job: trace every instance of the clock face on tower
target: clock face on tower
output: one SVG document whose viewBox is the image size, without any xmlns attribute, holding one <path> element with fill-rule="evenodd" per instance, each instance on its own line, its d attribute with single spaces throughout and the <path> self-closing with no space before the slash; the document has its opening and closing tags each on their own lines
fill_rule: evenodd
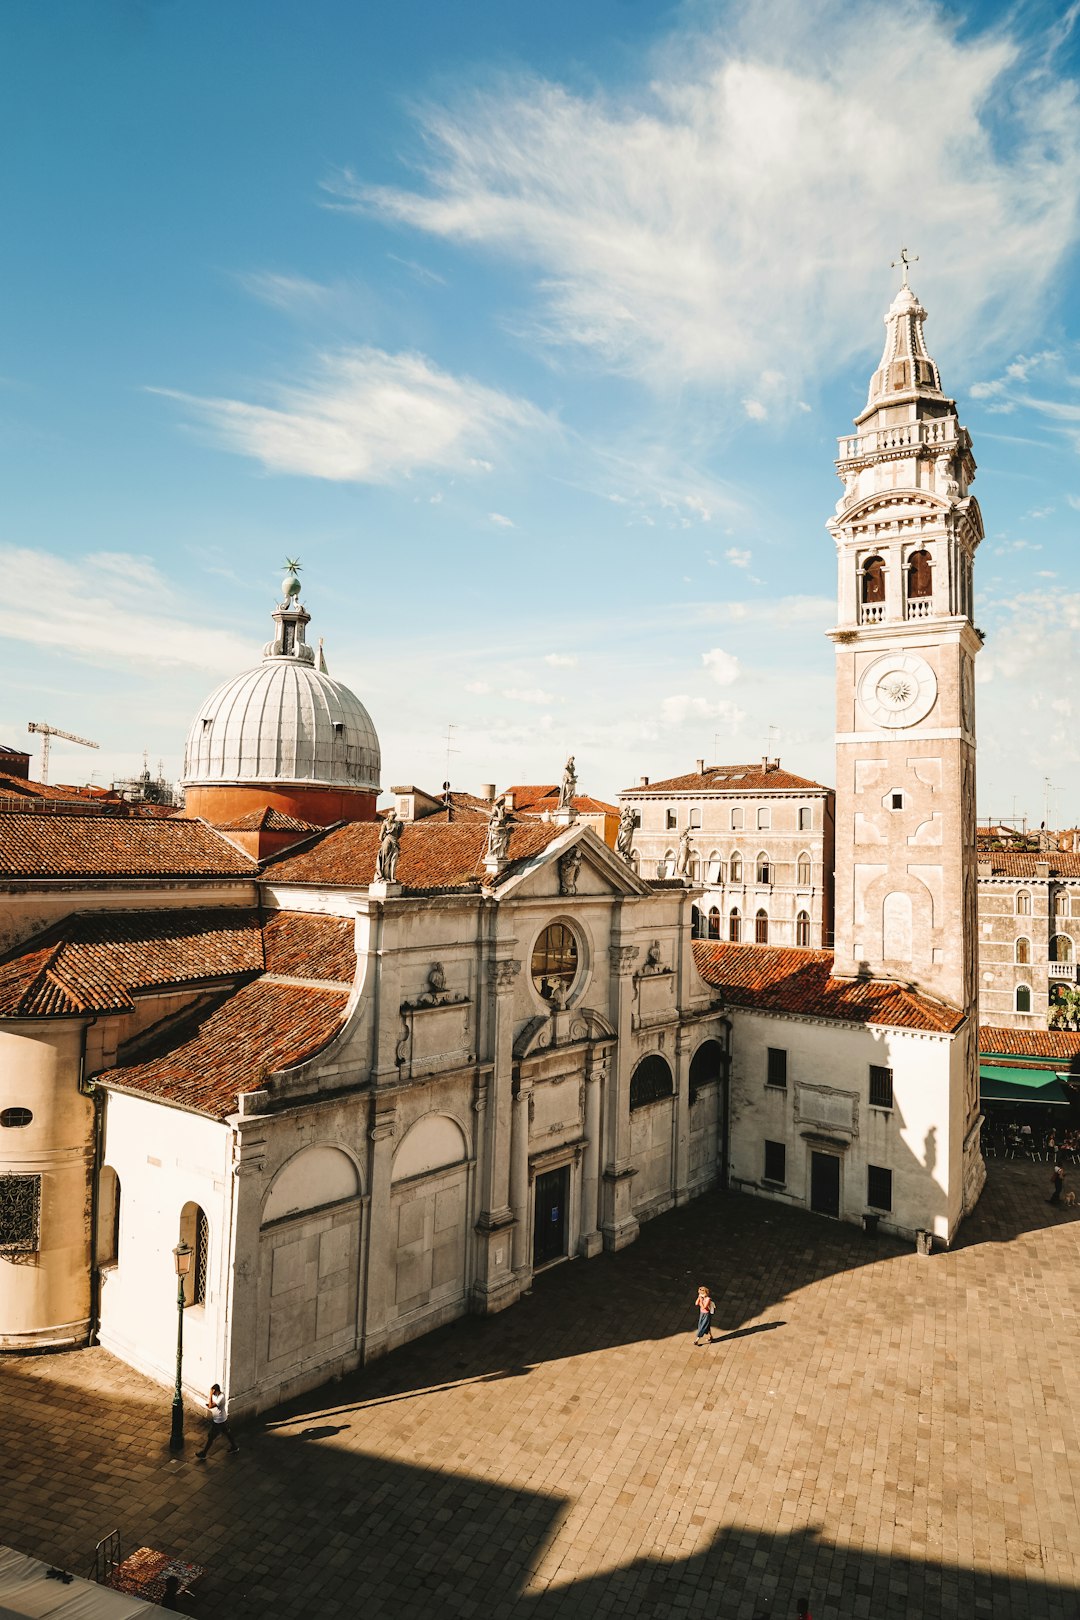
<svg viewBox="0 0 1080 1620">
<path fill-rule="evenodd" d="M 933 706 L 937 695 L 937 682 L 934 672 L 925 659 L 915 653 L 893 652 L 877 658 L 863 673 L 859 682 L 858 692 L 861 708 L 872 723 L 889 728 L 910 727 L 925 718 Z"/>
</svg>

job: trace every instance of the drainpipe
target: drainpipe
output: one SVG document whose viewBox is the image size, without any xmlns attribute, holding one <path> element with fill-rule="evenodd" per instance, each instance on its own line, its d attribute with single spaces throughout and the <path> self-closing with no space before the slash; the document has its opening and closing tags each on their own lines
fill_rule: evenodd
<svg viewBox="0 0 1080 1620">
<path fill-rule="evenodd" d="M 103 1157 L 104 1123 L 104 1095 L 99 1087 L 86 1081 L 86 1038 L 88 1029 L 98 1022 L 95 1017 L 83 1024 L 77 1087 L 78 1093 L 91 1099 L 94 1113 L 90 1175 L 90 1317 L 88 1343 L 92 1345 L 98 1342 L 100 1319 L 101 1282 L 98 1259 L 99 1180 Z"/>
</svg>

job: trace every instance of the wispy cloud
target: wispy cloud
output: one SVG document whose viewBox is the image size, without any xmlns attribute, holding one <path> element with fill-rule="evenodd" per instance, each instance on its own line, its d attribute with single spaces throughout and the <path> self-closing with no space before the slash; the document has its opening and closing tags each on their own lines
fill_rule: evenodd
<svg viewBox="0 0 1080 1620">
<path fill-rule="evenodd" d="M 661 715 L 665 726 L 680 727 L 692 722 L 707 720 L 734 735 L 747 718 L 745 711 L 731 700 L 710 700 L 686 694 L 677 694 L 664 699 L 661 705 Z"/>
<path fill-rule="evenodd" d="M 101 551 L 74 562 L 43 551 L 8 545 L 0 546 L 0 566 L 7 577 L 20 580 L 20 612 L 9 617 L 7 638 L 50 649 L 105 667 L 180 666 L 215 673 L 244 669 L 254 660 L 256 647 L 231 632 L 195 617 L 146 556 Z"/>
<path fill-rule="evenodd" d="M 496 512 L 489 512 L 488 519 L 494 526 L 502 528 L 513 528 L 516 526 L 513 520 L 503 514 Z"/>
<path fill-rule="evenodd" d="M 268 470 L 345 482 L 389 484 L 430 468 L 469 470 L 479 458 L 477 453 L 510 433 L 551 430 L 552 420 L 524 400 L 465 377 L 450 375 L 419 353 L 391 353 L 368 347 L 324 355 L 308 378 L 277 388 L 273 404 L 259 404 L 233 399 L 197 397 L 163 388 L 150 390 L 183 403 L 224 448 L 259 461 Z"/>
<path fill-rule="evenodd" d="M 719 648 L 715 648 L 702 654 L 702 662 L 713 680 L 720 686 L 732 685 L 739 676 L 740 666 L 737 657 Z"/>
<path fill-rule="evenodd" d="M 327 285 L 299 275 L 262 270 L 238 273 L 236 278 L 248 293 L 273 307 L 286 310 L 323 305 L 334 296 L 334 290 Z"/>
<path fill-rule="evenodd" d="M 577 668 L 579 661 L 578 656 L 573 654 L 565 654 L 549 653 L 544 656 L 544 662 L 553 668 Z"/>
<path fill-rule="evenodd" d="M 504 691 L 503 695 L 507 700 L 531 705 L 546 706 L 560 701 L 555 695 L 539 688 L 524 689 L 520 688 L 509 688 Z"/>
<path fill-rule="evenodd" d="M 782 404 L 798 409 L 804 380 L 845 364 L 880 318 L 887 248 L 906 234 L 917 239 L 935 312 L 955 349 L 999 344 L 1033 321 L 1076 233 L 1080 146 L 1074 86 L 1033 66 L 1031 51 L 1004 23 L 982 33 L 960 32 L 946 10 L 922 0 L 885 10 L 874 0 L 812 0 L 796 9 L 784 0 L 744 0 L 710 30 L 681 30 L 657 53 L 647 85 L 584 95 L 533 77 L 506 77 L 497 88 L 422 109 L 420 119 L 429 159 L 417 188 L 374 186 L 347 174 L 332 188 L 338 204 L 519 260 L 533 273 L 538 308 L 531 330 L 543 341 L 584 352 L 665 392 L 694 380 L 725 389 L 759 419 Z M 896 93 L 898 72 L 936 112 L 918 125 L 916 164 L 909 106 Z M 772 399 L 761 391 L 766 377 L 778 378 Z"/>
</svg>

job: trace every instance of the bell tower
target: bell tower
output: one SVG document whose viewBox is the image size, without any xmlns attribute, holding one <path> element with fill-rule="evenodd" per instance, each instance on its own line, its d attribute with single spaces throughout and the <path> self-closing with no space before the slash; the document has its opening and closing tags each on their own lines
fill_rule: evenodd
<svg viewBox="0 0 1080 1620">
<path fill-rule="evenodd" d="M 939 369 L 927 351 L 923 330 L 927 314 L 908 282 L 908 255 L 901 251 L 902 284 L 885 317 L 886 345 L 853 433 L 840 438 L 837 468 L 845 490 L 828 525 L 836 544 L 839 570 L 837 627 L 829 632 L 837 650 L 835 972 L 840 977 L 869 976 L 903 981 L 974 1018 L 977 988 L 976 933 L 974 661 L 982 642 L 973 622 L 973 556 L 984 534 L 978 504 L 969 492 L 976 471 L 968 431 L 958 423 L 955 402 L 943 394 Z"/>
</svg>

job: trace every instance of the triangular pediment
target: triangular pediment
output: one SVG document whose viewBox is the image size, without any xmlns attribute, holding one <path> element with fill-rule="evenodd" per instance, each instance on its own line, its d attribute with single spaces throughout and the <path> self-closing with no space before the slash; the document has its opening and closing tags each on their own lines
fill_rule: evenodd
<svg viewBox="0 0 1080 1620">
<path fill-rule="evenodd" d="M 547 897 L 575 898 L 601 895 L 645 896 L 651 893 L 650 886 L 587 825 L 577 821 L 535 855 L 515 865 L 511 871 L 491 883 L 491 891 L 500 900 Z"/>
</svg>

